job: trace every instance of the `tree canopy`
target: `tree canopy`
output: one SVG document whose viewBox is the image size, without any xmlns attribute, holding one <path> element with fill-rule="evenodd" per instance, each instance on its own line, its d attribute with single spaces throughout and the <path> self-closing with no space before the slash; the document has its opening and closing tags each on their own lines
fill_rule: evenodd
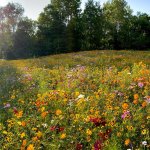
<svg viewBox="0 0 150 150">
<path fill-rule="evenodd" d="M 0 58 L 8 58 L 12 59 L 46 55 L 85 50 L 104 49 L 132 49 L 145 50 L 150 48 L 150 18 L 149 14 L 143 13 L 137 13 L 137 15 L 133 15 L 133 11 L 125 0 L 114 0 L 108 1 L 102 6 L 97 2 L 93 0 L 88 0 L 83 11 L 81 8 L 81 0 L 51 0 L 49 3 L 40 14 L 38 20 L 34 21 L 24 16 L 24 8 L 20 4 L 16 3 L 9 3 L 5 6 L 0 8 Z"/>
</svg>

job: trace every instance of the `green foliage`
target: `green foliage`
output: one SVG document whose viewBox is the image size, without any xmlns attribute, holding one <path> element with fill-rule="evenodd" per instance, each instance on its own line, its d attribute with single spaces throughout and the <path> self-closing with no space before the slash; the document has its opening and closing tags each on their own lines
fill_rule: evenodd
<svg viewBox="0 0 150 150">
<path fill-rule="evenodd" d="M 150 41 L 149 43 L 150 39 L 150 16 L 147 14 L 138 13 L 137 16 L 133 16 L 132 20 L 131 21 L 131 35 L 130 35 L 132 39 L 132 46 L 130 47 L 133 47 L 137 49 L 144 49 L 142 48 L 148 49 L 150 46 Z"/>
<path fill-rule="evenodd" d="M 132 15 L 132 11 L 125 0 L 112 0 L 110 3 L 109 1 L 104 4 L 104 6 L 103 11 L 104 9 L 105 24 L 106 24 L 104 29 L 105 31 L 105 36 L 104 36 L 106 43 L 106 45 L 110 46 L 110 48 L 117 49 L 126 49 L 126 46 L 128 42 L 129 27 L 130 19 Z"/>
<path fill-rule="evenodd" d="M 5 6 L 0 8 L 0 20 L 1 18 L 0 27 L 0 56 L 1 58 L 14 59 L 22 57 L 22 58 L 29 57 L 31 56 L 31 52 L 28 52 L 33 50 L 34 40 L 32 39 L 34 38 L 35 26 L 32 20 L 23 17 L 23 14 L 24 10 L 21 5 L 20 5 L 17 3 L 9 3 Z"/>
<path fill-rule="evenodd" d="M 66 49 L 65 44 L 65 32 L 66 28 L 65 24 L 62 19 L 63 17 L 60 11 L 56 8 L 55 8 L 53 4 L 49 4 L 44 10 L 44 12 L 40 14 L 39 20 L 38 23 L 37 40 L 39 44 L 38 44 L 40 48 L 40 55 L 44 55 L 54 53 L 59 53 L 65 50 Z"/>
<path fill-rule="evenodd" d="M 133 15 L 131 9 L 128 4 L 125 0 L 114 0 L 105 2 L 102 8 L 98 2 L 96 2 L 93 0 L 88 0 L 83 11 L 81 8 L 81 0 L 51 0 L 41 13 L 37 21 L 33 21 L 23 16 L 24 8 L 23 10 L 22 6 L 16 3 L 9 3 L 5 6 L 0 8 L 0 58 L 12 59 L 25 58 L 36 56 L 41 56 L 51 54 L 74 52 L 82 50 L 105 49 L 114 49 L 118 50 L 123 49 L 145 49 L 149 50 L 150 46 L 150 16 L 145 13 L 138 13 L 137 15 Z"/>
<path fill-rule="evenodd" d="M 94 2 L 93 0 L 88 0 L 88 1 L 85 6 L 84 12 L 82 14 L 82 23 L 81 21 L 82 27 L 82 49 L 90 50 L 95 49 L 100 49 L 104 48 L 102 44 L 103 34 L 104 34 L 102 30 L 103 28 L 104 21 L 103 17 L 102 10 L 99 4 Z"/>
</svg>

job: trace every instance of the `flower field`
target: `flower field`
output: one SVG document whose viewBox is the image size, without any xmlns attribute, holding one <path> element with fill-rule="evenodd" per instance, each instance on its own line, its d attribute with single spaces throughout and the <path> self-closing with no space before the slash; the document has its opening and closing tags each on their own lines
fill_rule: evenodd
<svg viewBox="0 0 150 150">
<path fill-rule="evenodd" d="M 87 51 L 83 52 L 57 55 L 33 59 L 8 61 L 0 60 L 0 149 L 3 150 L 146 150 L 150 149 L 150 52 L 118 51 Z"/>
</svg>

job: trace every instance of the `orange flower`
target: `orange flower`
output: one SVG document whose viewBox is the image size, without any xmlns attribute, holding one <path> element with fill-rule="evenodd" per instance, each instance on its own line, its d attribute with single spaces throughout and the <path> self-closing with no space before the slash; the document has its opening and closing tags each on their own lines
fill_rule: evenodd
<svg viewBox="0 0 150 150">
<path fill-rule="evenodd" d="M 25 150 L 25 147 L 21 146 L 20 150 Z"/>
<path fill-rule="evenodd" d="M 125 141 L 125 145 L 128 146 L 130 143 L 130 139 L 126 139 Z"/>
<path fill-rule="evenodd" d="M 27 148 L 27 150 L 34 150 L 34 148 L 33 144 L 30 144 Z"/>
<path fill-rule="evenodd" d="M 26 126 L 26 122 L 24 121 L 22 121 L 21 124 L 24 128 Z"/>
<path fill-rule="evenodd" d="M 22 145 L 22 147 L 25 147 L 27 142 L 26 140 L 23 140 Z"/>
<path fill-rule="evenodd" d="M 147 106 L 147 102 L 145 100 L 142 104 L 142 106 L 143 108 Z"/>
<path fill-rule="evenodd" d="M 45 118 L 48 113 L 47 111 L 43 112 L 42 112 L 41 116 L 43 117 L 41 118 Z"/>
<path fill-rule="evenodd" d="M 56 109 L 56 115 L 58 116 L 62 114 L 62 112 L 59 108 L 57 111 Z"/>
<path fill-rule="evenodd" d="M 134 98 L 136 101 L 139 97 L 139 95 L 138 94 L 134 94 Z"/>
<path fill-rule="evenodd" d="M 136 98 L 133 102 L 133 104 L 138 104 L 138 100 Z"/>
<path fill-rule="evenodd" d="M 38 139 L 38 137 L 34 137 L 33 136 L 32 141 L 36 142 Z"/>
<path fill-rule="evenodd" d="M 128 102 L 127 104 L 126 102 L 122 104 L 122 108 L 125 110 L 127 110 L 129 107 Z"/>
</svg>

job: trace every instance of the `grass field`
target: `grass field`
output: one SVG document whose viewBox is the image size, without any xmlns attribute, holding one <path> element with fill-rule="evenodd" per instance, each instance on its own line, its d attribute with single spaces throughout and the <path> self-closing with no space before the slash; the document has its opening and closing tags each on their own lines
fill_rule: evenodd
<svg viewBox="0 0 150 150">
<path fill-rule="evenodd" d="M 145 150 L 150 148 L 150 62 L 150 52 L 146 51 L 86 51 L 77 53 L 63 54 L 33 59 L 5 61 L 7 60 L 0 60 L 0 150 L 125 150 L 129 149 L 134 150 Z"/>
</svg>

